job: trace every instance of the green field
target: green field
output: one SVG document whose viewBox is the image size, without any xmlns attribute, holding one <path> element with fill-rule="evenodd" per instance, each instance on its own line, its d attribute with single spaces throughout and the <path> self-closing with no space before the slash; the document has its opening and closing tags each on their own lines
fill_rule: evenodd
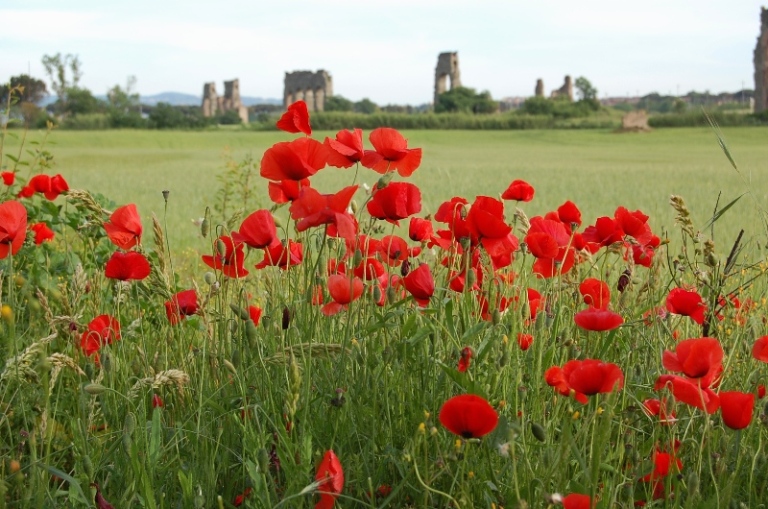
<svg viewBox="0 0 768 509">
<path fill-rule="evenodd" d="M 618 134 L 603 130 L 495 131 L 405 131 L 410 146 L 424 148 L 423 163 L 411 180 L 421 188 L 424 196 L 423 213 L 434 212 L 441 201 L 458 194 L 472 200 L 475 195 L 499 195 L 513 179 L 525 179 L 536 188 L 536 199 L 523 207 L 529 216 L 552 210 L 569 198 L 580 207 L 587 225 L 600 215 L 612 215 L 618 204 L 650 214 L 654 230 L 672 226 L 673 214 L 667 200 L 670 194 L 682 194 L 691 208 L 697 225 L 703 225 L 712 213 L 720 191 L 722 205 L 745 192 L 750 192 L 721 220 L 716 239 L 728 244 L 740 227 L 746 229 L 748 238 L 763 234 L 759 218 L 768 196 L 768 130 L 761 128 L 729 128 L 722 131 L 740 171 L 732 169 L 711 128 L 658 130 L 642 134 Z M 48 148 L 56 158 L 54 171 L 63 174 L 71 186 L 101 193 L 120 204 L 135 202 L 148 225 L 151 211 L 162 217 L 164 206 L 161 190 L 171 191 L 168 207 L 169 236 L 176 255 L 186 258 L 191 249 L 206 249 L 192 220 L 203 215 L 206 206 L 213 206 L 219 184 L 216 177 L 223 172 L 225 151 L 238 161 L 250 152 L 257 161 L 270 144 L 289 139 L 293 135 L 277 132 L 214 131 L 200 132 L 130 131 L 55 131 L 50 135 Z M 351 183 L 355 171 L 326 168 L 313 179 L 313 185 L 323 192 L 333 192 Z M 379 175 L 362 168 L 357 181 L 373 184 Z M 261 192 L 261 205 L 267 208 L 266 187 L 257 177 L 255 184 Z M 8 139 L 5 153 L 12 153 L 19 140 Z M 42 139 L 42 133 L 29 133 L 28 139 Z M 314 137 L 321 140 L 331 132 L 317 132 Z"/>
</svg>

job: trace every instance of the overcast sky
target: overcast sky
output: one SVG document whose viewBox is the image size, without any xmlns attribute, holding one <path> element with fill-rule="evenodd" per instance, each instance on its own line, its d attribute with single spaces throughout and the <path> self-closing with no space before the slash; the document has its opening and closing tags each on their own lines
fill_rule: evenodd
<svg viewBox="0 0 768 509">
<path fill-rule="evenodd" d="M 240 78 L 241 95 L 282 98 L 285 71 L 326 69 L 333 76 L 335 93 L 355 101 L 367 97 L 379 104 L 419 104 L 431 101 L 437 55 L 445 51 L 458 51 L 463 86 L 490 91 L 494 98 L 533 95 L 537 78 L 543 78 L 547 93 L 562 84 L 565 75 L 588 77 L 602 97 L 697 91 L 738 91 L 743 85 L 753 89 L 753 53 L 760 26 L 761 0 L 526 0 L 522 1 L 442 0 L 227 0 L 221 1 L 173 0 L 0 0 L 0 82 L 23 72 L 47 80 L 40 60 L 44 54 L 78 54 L 83 70 L 81 85 L 100 95 L 116 84 L 124 85 L 129 74 L 137 77 L 137 90 L 145 96 L 169 90 L 201 95 L 204 82 L 215 81 L 220 91 L 224 80 Z"/>
</svg>

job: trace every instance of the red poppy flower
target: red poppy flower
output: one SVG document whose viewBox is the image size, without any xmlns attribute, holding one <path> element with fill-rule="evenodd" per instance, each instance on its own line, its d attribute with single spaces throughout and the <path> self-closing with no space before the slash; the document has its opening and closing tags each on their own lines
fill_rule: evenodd
<svg viewBox="0 0 768 509">
<path fill-rule="evenodd" d="M 502 199 L 507 200 L 515 200 L 521 202 L 528 202 L 532 200 L 535 192 L 533 187 L 528 183 L 522 180 L 514 180 L 502 194 Z"/>
<path fill-rule="evenodd" d="M 752 351 L 752 356 L 756 359 L 760 361 L 768 363 L 768 336 L 762 336 L 756 340 L 753 346 Z"/>
<path fill-rule="evenodd" d="M 640 478 L 644 482 L 651 482 L 665 477 L 674 471 L 678 472 L 682 471 L 683 465 L 681 460 L 677 458 L 674 452 L 667 452 L 656 450 L 653 453 L 653 457 L 654 471 Z"/>
<path fill-rule="evenodd" d="M 367 281 L 379 279 L 387 273 L 382 263 L 377 258 L 369 257 L 362 260 L 360 264 L 353 271 L 354 275 Z"/>
<path fill-rule="evenodd" d="M 517 338 L 517 342 L 521 350 L 524 351 L 528 350 L 532 344 L 534 339 L 532 335 L 523 333 L 518 333 Z"/>
<path fill-rule="evenodd" d="M 262 308 L 258 307 L 259 306 L 249 305 L 248 310 L 249 318 L 255 326 L 258 326 L 263 312 Z"/>
<path fill-rule="evenodd" d="M 675 353 L 667 350 L 663 353 L 663 365 L 668 371 L 681 372 L 693 381 L 698 381 L 702 387 L 710 387 L 723 370 L 722 363 L 724 352 L 718 340 L 714 338 L 704 337 L 703 338 L 687 339 L 678 343 L 675 348 Z"/>
<path fill-rule="evenodd" d="M 412 271 L 406 276 L 402 280 L 406 289 L 414 298 L 421 307 L 426 307 L 434 292 L 435 286 L 433 277 L 430 269 L 427 264 L 420 264 L 419 267 Z"/>
<path fill-rule="evenodd" d="M 39 245 L 46 241 L 54 240 L 54 232 L 50 229 L 46 223 L 41 222 L 30 225 L 30 230 L 34 232 L 34 241 L 36 245 Z"/>
<path fill-rule="evenodd" d="M 597 503 L 593 503 L 590 496 L 582 494 L 577 494 L 573 493 L 563 497 L 562 502 L 564 509 L 593 509 Z"/>
<path fill-rule="evenodd" d="M 539 217 L 533 217 L 530 222 L 530 227 L 524 240 L 532 254 L 537 258 L 533 266 L 533 270 L 539 277 L 548 278 L 567 273 L 573 266 L 575 259 L 570 233 L 563 222 Z"/>
<path fill-rule="evenodd" d="M 557 208 L 557 214 L 560 221 L 571 226 L 571 229 L 580 226 L 582 222 L 580 209 L 571 201 L 567 201 Z"/>
<path fill-rule="evenodd" d="M 26 237 L 27 221 L 27 212 L 25 207 L 20 203 L 16 201 L 6 201 L 0 205 L 0 259 L 6 258 L 9 253 L 15 255 L 21 248 Z"/>
<path fill-rule="evenodd" d="M 252 487 L 247 487 L 242 493 L 236 496 L 233 502 L 234 507 L 239 507 L 244 503 L 245 499 L 249 497 L 252 491 Z"/>
<path fill-rule="evenodd" d="M 528 303 L 530 319 L 535 321 L 538 311 L 545 309 L 545 299 L 543 299 L 538 291 L 529 287 L 526 292 Z"/>
<path fill-rule="evenodd" d="M 342 168 L 349 168 L 358 162 L 363 158 L 364 154 L 362 135 L 362 130 L 357 128 L 352 131 L 346 130 L 342 130 L 337 133 L 335 139 L 326 137 L 324 144 L 330 149 L 328 153 L 328 164 L 335 167 Z"/>
<path fill-rule="evenodd" d="M 736 391 L 724 391 L 719 393 L 721 414 L 724 422 L 728 427 L 735 430 L 744 429 L 750 424 L 753 414 L 755 396 L 751 393 L 744 393 Z"/>
<path fill-rule="evenodd" d="M 306 137 L 287 142 L 279 142 L 268 149 L 261 158 L 260 175 L 268 180 L 277 181 L 289 180 L 300 181 L 313 175 L 326 166 L 328 149 L 325 145 L 311 138 Z"/>
<path fill-rule="evenodd" d="M 584 302 L 592 307 L 603 309 L 607 309 L 610 302 L 610 290 L 607 284 L 604 282 L 594 278 L 587 278 L 579 285 L 579 291 L 583 298 Z"/>
<path fill-rule="evenodd" d="M 462 349 L 460 353 L 460 358 L 458 362 L 457 370 L 462 373 L 466 372 L 470 365 L 473 352 L 471 348 L 467 346 Z"/>
<path fill-rule="evenodd" d="M 260 249 L 268 247 L 278 242 L 276 227 L 274 219 L 269 210 L 262 209 L 252 213 L 244 219 L 238 231 L 232 233 L 232 239 L 236 242 L 245 244 L 253 248 Z"/>
<path fill-rule="evenodd" d="M 313 188 L 302 189 L 298 198 L 294 200 L 289 209 L 292 218 L 297 220 L 297 231 L 304 231 L 309 228 L 327 224 L 332 224 L 336 226 L 335 235 L 352 242 L 357 232 L 357 224 L 351 214 L 347 213 L 347 209 L 358 186 L 347 186 L 337 193 L 325 195 L 321 194 Z"/>
<path fill-rule="evenodd" d="M 757 395 L 758 399 L 762 399 L 765 397 L 766 393 L 766 389 L 765 385 L 761 384 L 760 383 L 757 387 Z"/>
<path fill-rule="evenodd" d="M 674 375 L 660 375 L 657 379 L 654 386 L 654 390 L 659 390 L 668 386 L 676 400 L 706 411 L 708 414 L 712 414 L 719 408 L 720 404 L 719 398 L 717 394 L 709 388 L 701 386 L 698 382 L 685 377 Z"/>
<path fill-rule="evenodd" d="M 642 402 L 643 409 L 648 416 L 654 417 L 658 416 L 661 424 L 667 425 L 674 424 L 676 420 L 675 412 L 668 410 L 666 399 L 662 398 L 661 400 L 657 399 L 647 399 Z"/>
<path fill-rule="evenodd" d="M 547 384 L 555 388 L 558 393 L 565 396 L 573 395 L 576 400 L 583 404 L 587 402 L 587 396 L 599 393 L 608 393 L 623 388 L 624 382 L 624 376 L 621 370 L 616 364 L 603 362 L 595 359 L 587 359 L 583 360 L 573 360 L 566 363 L 563 367 L 555 366 L 548 369 L 545 373 L 545 380 Z"/>
<path fill-rule="evenodd" d="M 305 101 L 299 100 L 288 106 L 287 110 L 281 117 L 276 124 L 279 129 L 289 133 L 297 133 L 301 132 L 311 137 L 311 129 L 308 109 Z"/>
<path fill-rule="evenodd" d="M 196 314 L 199 309 L 197 295 L 194 289 L 190 289 L 176 293 L 171 300 L 165 302 L 166 313 L 172 326 L 178 323 L 185 317 Z"/>
<path fill-rule="evenodd" d="M 619 224 L 612 218 L 603 216 L 597 219 L 594 226 L 588 226 L 584 231 L 582 235 L 585 241 L 591 243 L 601 246 L 608 246 L 623 241 L 624 233 Z"/>
<path fill-rule="evenodd" d="M 243 267 L 244 259 L 244 247 L 242 243 L 236 242 L 229 236 L 220 236 L 214 244 L 214 255 L 203 255 L 202 260 L 205 264 L 214 269 L 221 270 L 224 275 L 231 278 L 239 278 L 247 276 L 249 272 Z M 223 244 L 224 252 L 217 252 Z"/>
<path fill-rule="evenodd" d="M 42 193 L 48 200 L 55 200 L 60 194 L 69 190 L 69 186 L 63 177 L 59 174 L 52 177 L 42 174 L 32 177 L 29 181 L 25 189 L 29 188 L 34 192 Z M 26 192 L 26 196 L 31 196 L 28 189 Z"/>
<path fill-rule="evenodd" d="M 620 229 L 627 235 L 632 236 L 640 245 L 645 245 L 651 242 L 653 236 L 650 227 L 647 223 L 649 217 L 638 210 L 631 212 L 624 207 L 619 206 L 615 212 L 614 218 Z"/>
<path fill-rule="evenodd" d="M 491 257 L 497 257 L 505 254 L 509 255 L 518 248 L 518 240 L 512 233 L 512 228 L 504 221 L 504 206 L 502 201 L 486 196 L 477 196 L 467 215 L 466 222 L 471 237 L 472 245 L 482 244 Z"/>
<path fill-rule="evenodd" d="M 387 235 L 381 239 L 379 250 L 379 254 L 384 262 L 391 266 L 398 266 L 409 257 L 409 250 L 406 241 L 400 237 L 395 235 Z"/>
<path fill-rule="evenodd" d="M 152 403 L 151 403 L 153 408 L 160 408 L 164 407 L 164 403 L 162 399 L 159 395 L 155 394 L 153 394 L 152 399 Z"/>
<path fill-rule="evenodd" d="M 480 396 L 471 394 L 463 394 L 451 398 L 444 403 L 439 412 L 439 419 L 443 426 L 451 432 L 464 438 L 479 438 L 494 430 L 498 422 L 498 414 L 488 402 Z"/>
<path fill-rule="evenodd" d="M 424 219 L 416 217 L 411 217 L 409 225 L 409 238 L 416 242 L 426 242 L 433 234 L 433 227 L 432 222 L 428 219 Z"/>
<path fill-rule="evenodd" d="M 367 205 L 367 210 L 372 217 L 386 220 L 394 224 L 398 224 L 398 220 L 406 218 L 421 211 L 421 193 L 418 187 L 414 184 L 402 182 L 392 182 L 381 189 L 375 188 L 373 192 L 372 198 Z"/>
<path fill-rule="evenodd" d="M 623 318 L 618 314 L 610 310 L 591 307 L 574 314 L 574 322 L 581 328 L 590 331 L 608 331 L 616 328 L 623 324 Z"/>
<path fill-rule="evenodd" d="M 15 180 L 15 173 L 13 172 L 6 171 L 1 173 L 0 174 L 2 178 L 4 185 L 9 186 L 13 185 L 13 184 Z"/>
<path fill-rule="evenodd" d="M 143 230 L 140 218 L 135 204 L 129 204 L 118 208 L 112 213 L 109 221 L 104 223 L 104 227 L 108 237 L 116 246 L 124 250 L 128 250 L 140 243 Z"/>
<path fill-rule="evenodd" d="M 666 307 L 669 312 L 680 315 L 688 316 L 698 324 L 703 324 L 705 317 L 706 307 L 701 296 L 694 290 L 689 291 L 682 288 L 674 288 L 669 293 L 666 300 Z"/>
<path fill-rule="evenodd" d="M 95 483 L 91 483 L 90 486 L 96 488 L 96 493 L 94 498 L 94 502 L 96 505 L 97 509 L 114 509 L 114 506 L 107 501 L 103 496 L 100 489 L 99 485 Z"/>
<path fill-rule="evenodd" d="M 319 484 L 317 489 L 320 494 L 320 501 L 315 505 L 315 509 L 333 509 L 336 499 L 343 489 L 344 483 L 344 474 L 342 466 L 338 458 L 332 450 L 328 450 L 325 454 L 317 469 L 315 479 Z"/>
<path fill-rule="evenodd" d="M 391 171 L 396 171 L 403 177 L 408 177 L 417 169 L 421 162 L 422 152 L 421 148 L 407 149 L 407 141 L 396 129 L 385 127 L 380 127 L 371 132 L 369 139 L 375 150 L 366 150 L 361 161 L 362 165 L 382 174 Z"/>
<path fill-rule="evenodd" d="M 109 344 L 120 339 L 120 325 L 116 318 L 106 314 L 95 317 L 88 325 L 88 329 L 81 335 L 81 348 L 87 356 L 91 356 L 99 350 L 102 345 Z"/>
<path fill-rule="evenodd" d="M 105 275 L 107 278 L 116 279 L 124 281 L 131 280 L 141 280 L 147 277 L 151 273 L 150 265 L 147 259 L 143 254 L 134 251 L 126 252 L 115 251 L 105 265 Z"/>
<path fill-rule="evenodd" d="M 350 303 L 356 300 L 362 295 L 364 287 L 362 280 L 357 277 L 350 277 L 346 275 L 336 274 L 328 277 L 327 285 L 329 294 L 334 301 L 325 305 L 322 309 L 322 313 L 327 316 L 332 316 L 347 308 Z"/>
<path fill-rule="evenodd" d="M 284 270 L 286 270 L 292 266 L 301 264 L 303 260 L 303 246 L 301 243 L 289 240 L 287 243 L 280 242 L 268 247 L 264 249 L 264 259 L 254 267 L 261 270 L 267 266 L 277 266 Z"/>
<path fill-rule="evenodd" d="M 300 190 L 310 186 L 310 182 L 308 178 L 297 181 L 293 180 L 283 180 L 279 182 L 268 182 L 268 193 L 271 200 L 277 204 L 281 204 L 293 201 L 299 196 Z"/>
</svg>

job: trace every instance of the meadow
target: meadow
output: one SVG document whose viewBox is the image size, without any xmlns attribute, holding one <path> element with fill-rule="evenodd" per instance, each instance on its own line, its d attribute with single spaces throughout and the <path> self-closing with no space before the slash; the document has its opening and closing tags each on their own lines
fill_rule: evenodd
<svg viewBox="0 0 768 509">
<path fill-rule="evenodd" d="M 427 157 L 413 180 L 423 191 L 424 209 L 431 210 L 451 196 L 497 195 L 514 179 L 524 179 L 549 198 L 546 203 L 535 201 L 526 208 L 528 215 L 543 214 L 551 204 L 569 199 L 580 205 L 585 218 L 595 218 L 619 204 L 648 213 L 655 229 L 672 226 L 668 197 L 672 194 L 683 195 L 697 220 L 703 223 L 711 216 L 721 192 L 720 205 L 749 192 L 719 223 L 723 242 L 731 242 L 740 228 L 746 229 L 749 237 L 762 234 L 760 211 L 768 197 L 768 146 L 765 142 L 768 131 L 762 128 L 725 128 L 724 137 L 740 171 L 733 170 L 710 127 L 657 130 L 650 133 L 619 134 L 606 130 L 473 131 L 405 131 L 405 135 L 414 146 L 422 147 Z M 66 175 L 70 186 L 105 195 L 117 203 L 134 202 L 142 212 L 147 227 L 149 213 L 164 216 L 163 190 L 171 191 L 167 210 L 171 248 L 188 262 L 197 257 L 188 251 L 204 249 L 194 220 L 203 217 L 206 206 L 213 207 L 226 161 L 240 162 L 249 154 L 257 164 L 263 151 L 284 137 L 278 132 L 215 131 L 203 132 L 113 130 L 109 131 L 52 131 L 48 147 L 54 155 L 55 171 Z M 354 170 L 333 169 L 317 174 L 315 186 L 325 193 L 352 183 Z M 265 187 L 254 180 L 254 202 L 263 207 L 270 205 Z M 373 185 L 377 175 L 361 172 L 358 181 Z M 321 140 L 336 133 L 318 131 L 314 136 Z M 15 139 L 8 139 L 6 152 L 13 153 Z M 42 140 L 42 133 L 30 133 L 29 138 Z"/>
<path fill-rule="evenodd" d="M 53 507 L 248 508 L 292 507 L 453 508 L 763 507 L 768 485 L 768 419 L 763 398 L 768 381 L 766 319 L 765 205 L 768 192 L 766 129 L 729 127 L 721 133 L 739 170 L 731 165 L 711 128 L 620 134 L 604 131 L 410 131 L 405 150 L 397 132 L 378 130 L 375 150 L 348 169 L 324 167 L 336 157 L 315 142 L 337 133 L 313 132 L 311 138 L 284 132 L 55 131 L 47 135 L 44 158 L 35 156 L 42 133 L 5 132 L 2 159 L 5 194 L 0 209 L 0 509 Z M 275 182 L 312 181 L 282 206 L 273 205 L 260 172 Z M 222 185 L 233 191 L 225 212 L 220 212 Z M 739 196 L 744 196 L 714 221 L 709 218 Z M 298 115 L 288 127 L 306 128 Z"/>
</svg>

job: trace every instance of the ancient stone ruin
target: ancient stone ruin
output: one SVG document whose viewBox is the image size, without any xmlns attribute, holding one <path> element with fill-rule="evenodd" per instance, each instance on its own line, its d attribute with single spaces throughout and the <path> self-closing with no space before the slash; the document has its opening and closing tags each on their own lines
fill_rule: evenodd
<svg viewBox="0 0 768 509">
<path fill-rule="evenodd" d="M 538 79 L 536 83 L 535 94 L 536 97 L 544 97 L 544 86 L 543 81 L 542 79 Z"/>
<path fill-rule="evenodd" d="M 450 79 L 450 89 L 457 87 L 462 87 L 461 83 L 457 52 L 444 52 L 439 55 L 435 73 L 434 103 L 438 103 L 438 96 L 446 91 L 446 78 Z"/>
<path fill-rule="evenodd" d="M 204 86 L 202 106 L 203 117 L 213 117 L 233 110 L 237 112 L 243 123 L 248 123 L 248 115 L 247 108 L 242 105 L 239 88 L 239 79 L 224 82 L 224 96 L 218 96 L 214 82 L 206 83 Z"/>
<path fill-rule="evenodd" d="M 552 91 L 550 97 L 554 99 L 555 98 L 566 97 L 569 101 L 573 102 L 574 98 L 573 85 L 572 79 L 570 75 L 565 76 L 565 81 L 562 87 L 556 90 Z"/>
<path fill-rule="evenodd" d="M 754 107 L 754 112 L 760 112 L 768 109 L 768 10 L 765 8 L 761 8 L 761 27 L 754 52 L 754 76 L 755 84 Z"/>
<path fill-rule="evenodd" d="M 324 70 L 318 70 L 317 72 L 305 71 L 286 72 L 284 82 L 284 105 L 286 108 L 292 103 L 300 100 L 304 100 L 310 112 L 324 110 L 325 98 L 333 96 L 333 84 L 331 75 Z"/>
</svg>

